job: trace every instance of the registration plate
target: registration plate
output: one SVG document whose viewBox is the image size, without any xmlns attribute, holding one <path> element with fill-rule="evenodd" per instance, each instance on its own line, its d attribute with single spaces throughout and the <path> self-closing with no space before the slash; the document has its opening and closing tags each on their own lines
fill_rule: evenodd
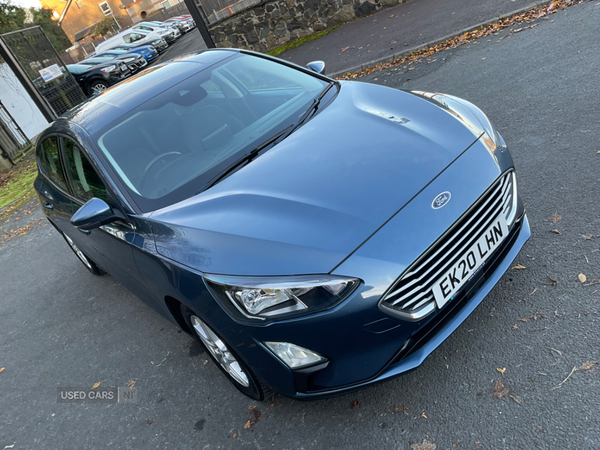
<svg viewBox="0 0 600 450">
<path fill-rule="evenodd" d="M 438 308 L 442 308 L 454 295 L 476 272 L 479 268 L 508 235 L 508 228 L 505 217 L 500 216 L 491 224 L 485 232 L 461 257 L 456 263 L 443 273 L 443 275 L 433 284 L 433 293 Z"/>
</svg>

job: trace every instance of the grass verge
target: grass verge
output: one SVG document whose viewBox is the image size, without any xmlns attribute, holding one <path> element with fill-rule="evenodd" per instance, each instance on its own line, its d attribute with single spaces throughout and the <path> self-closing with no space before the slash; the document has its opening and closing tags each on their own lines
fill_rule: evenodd
<svg viewBox="0 0 600 450">
<path fill-rule="evenodd" d="M 33 187 L 33 182 L 36 176 L 37 172 L 36 164 L 33 151 L 30 151 L 28 155 L 24 157 L 21 161 L 8 172 L 0 172 L 0 210 L 11 203 L 23 197 L 31 191 Z"/>
<path fill-rule="evenodd" d="M 278 56 L 282 53 L 286 51 L 300 46 L 308 42 L 315 40 L 328 34 L 338 29 L 344 25 L 340 24 L 329 29 L 289 42 L 282 46 L 266 52 L 269 55 L 274 56 Z"/>
</svg>

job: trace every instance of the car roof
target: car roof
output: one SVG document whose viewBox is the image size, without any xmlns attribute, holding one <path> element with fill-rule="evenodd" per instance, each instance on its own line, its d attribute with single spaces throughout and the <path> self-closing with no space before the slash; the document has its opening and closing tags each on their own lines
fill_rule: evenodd
<svg viewBox="0 0 600 450">
<path fill-rule="evenodd" d="M 82 127 L 87 133 L 91 135 L 167 89 L 193 75 L 240 52 L 235 49 L 215 49 L 213 50 L 203 50 L 186 54 L 162 64 L 153 67 L 115 86 L 98 96 L 93 98 L 64 114 L 60 119 L 65 119 Z"/>
</svg>

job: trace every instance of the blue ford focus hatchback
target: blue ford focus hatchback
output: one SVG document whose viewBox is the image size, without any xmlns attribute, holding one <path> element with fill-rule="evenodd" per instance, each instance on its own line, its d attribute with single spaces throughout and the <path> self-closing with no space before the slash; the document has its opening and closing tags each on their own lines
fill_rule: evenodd
<svg viewBox="0 0 600 450">
<path fill-rule="evenodd" d="M 37 146 L 39 174 L 34 184 L 45 214 L 88 270 L 97 276 L 106 272 L 203 344 L 227 378 L 244 394 L 260 400 L 268 388 L 294 398 L 312 398 L 340 393 L 385 380 L 417 367 L 480 303 L 505 272 L 531 232 L 519 197 L 513 163 L 504 141 L 477 106 L 450 95 L 402 91 L 356 82 L 339 82 L 322 75 L 323 63 L 311 63 L 307 69 L 257 53 L 222 49 L 189 54 L 150 69 L 114 87 L 53 122 L 40 136 Z"/>
</svg>

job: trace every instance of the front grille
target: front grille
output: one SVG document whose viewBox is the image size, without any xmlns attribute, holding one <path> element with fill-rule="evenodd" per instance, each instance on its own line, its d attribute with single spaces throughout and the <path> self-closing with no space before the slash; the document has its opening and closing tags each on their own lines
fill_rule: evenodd
<svg viewBox="0 0 600 450">
<path fill-rule="evenodd" d="M 419 259 L 404 272 L 384 296 L 380 304 L 381 308 L 386 312 L 404 319 L 414 321 L 419 320 L 433 312 L 436 308 L 432 287 L 445 271 L 452 267 L 460 258 L 484 233 L 495 219 L 504 214 L 507 219 L 509 227 L 516 211 L 516 196 L 514 171 L 510 171 L 498 179 L 440 239 L 433 244 Z"/>
</svg>

